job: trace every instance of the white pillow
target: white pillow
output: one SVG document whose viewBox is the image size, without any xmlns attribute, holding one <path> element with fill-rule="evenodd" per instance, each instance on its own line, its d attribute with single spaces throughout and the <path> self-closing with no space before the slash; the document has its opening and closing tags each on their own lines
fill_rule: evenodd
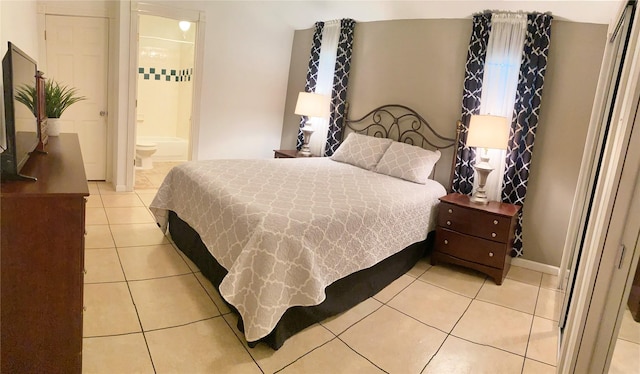
<svg viewBox="0 0 640 374">
<path fill-rule="evenodd" d="M 421 184 L 426 183 L 432 171 L 434 166 L 441 156 L 440 151 L 432 151 L 408 144 L 397 142 L 393 142 L 386 151 L 375 168 L 376 172 L 388 175 Z"/>
<path fill-rule="evenodd" d="M 374 137 L 359 134 L 352 132 L 347 137 L 331 157 L 332 160 L 350 164 L 356 166 L 369 170 L 373 170 L 382 156 L 394 140 Z"/>
</svg>

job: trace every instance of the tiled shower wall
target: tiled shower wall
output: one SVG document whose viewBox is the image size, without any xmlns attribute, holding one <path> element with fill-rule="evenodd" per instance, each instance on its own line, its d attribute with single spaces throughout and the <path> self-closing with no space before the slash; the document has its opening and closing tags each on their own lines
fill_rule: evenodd
<svg viewBox="0 0 640 374">
<path fill-rule="evenodd" d="M 189 138 L 192 91 L 192 80 L 194 55 L 193 30 L 185 33 L 178 29 L 177 21 L 160 17 L 148 16 L 140 16 L 140 23 L 137 120 L 137 136 L 153 136 Z"/>
</svg>

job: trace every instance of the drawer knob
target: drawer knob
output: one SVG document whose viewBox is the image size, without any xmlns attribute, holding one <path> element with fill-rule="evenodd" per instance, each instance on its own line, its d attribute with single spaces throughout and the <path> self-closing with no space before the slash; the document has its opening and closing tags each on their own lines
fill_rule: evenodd
<svg viewBox="0 0 640 374">
<path fill-rule="evenodd" d="M 491 236 L 494 238 L 498 235 L 494 232 L 492 232 Z"/>
<path fill-rule="evenodd" d="M 494 255 L 494 253 L 493 252 L 489 252 L 489 257 L 493 257 Z"/>
<path fill-rule="evenodd" d="M 498 220 L 494 220 L 493 222 L 495 226 L 496 225 L 498 224 Z"/>
<path fill-rule="evenodd" d="M 451 221 L 446 221 L 446 223 L 449 227 L 451 225 Z"/>
<path fill-rule="evenodd" d="M 448 213 L 453 213 L 453 210 L 452 209 L 448 209 Z"/>
<path fill-rule="evenodd" d="M 444 242 L 445 246 L 446 245 L 448 244 L 448 240 L 445 239 Z"/>
</svg>

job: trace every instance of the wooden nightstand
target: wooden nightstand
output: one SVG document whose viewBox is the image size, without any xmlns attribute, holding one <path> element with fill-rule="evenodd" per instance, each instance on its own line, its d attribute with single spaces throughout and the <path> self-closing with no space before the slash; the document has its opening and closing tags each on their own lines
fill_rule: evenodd
<svg viewBox="0 0 640 374">
<path fill-rule="evenodd" d="M 490 202 L 486 205 L 472 203 L 466 195 L 452 193 L 440 199 L 434 251 L 431 256 L 431 264 L 444 263 L 450 263 L 474 269 L 489 275 L 500 286 L 509 269 L 511 261 L 511 250 L 515 234 L 515 227 L 520 206 L 496 202 Z"/>
<path fill-rule="evenodd" d="M 296 150 L 274 150 L 274 158 L 291 158 L 304 157 L 298 155 L 298 151 Z M 315 156 L 310 156 L 313 157 Z"/>
</svg>

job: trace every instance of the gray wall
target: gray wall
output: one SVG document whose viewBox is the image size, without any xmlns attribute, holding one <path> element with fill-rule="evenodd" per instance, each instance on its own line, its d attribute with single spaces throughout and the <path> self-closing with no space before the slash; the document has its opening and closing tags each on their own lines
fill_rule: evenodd
<svg viewBox="0 0 640 374">
<path fill-rule="evenodd" d="M 573 199 L 601 61 L 605 44 L 607 25 L 553 21 L 552 38 L 542 104 L 524 216 L 524 258 L 549 265 L 559 266 Z M 455 125 L 460 116 L 464 68 L 471 29 L 471 19 L 443 20 L 402 20 L 360 23 L 356 24 L 348 97 L 351 118 L 355 118 L 380 105 L 392 103 L 407 105 L 420 113 L 442 135 L 454 137 Z M 282 149 L 294 149 L 300 117 L 293 114 L 297 93 L 304 90 L 306 74 L 313 30 L 296 30 L 293 43 L 281 146 Z M 435 177 L 443 184 L 448 183 L 451 154 L 444 153 Z"/>
</svg>

